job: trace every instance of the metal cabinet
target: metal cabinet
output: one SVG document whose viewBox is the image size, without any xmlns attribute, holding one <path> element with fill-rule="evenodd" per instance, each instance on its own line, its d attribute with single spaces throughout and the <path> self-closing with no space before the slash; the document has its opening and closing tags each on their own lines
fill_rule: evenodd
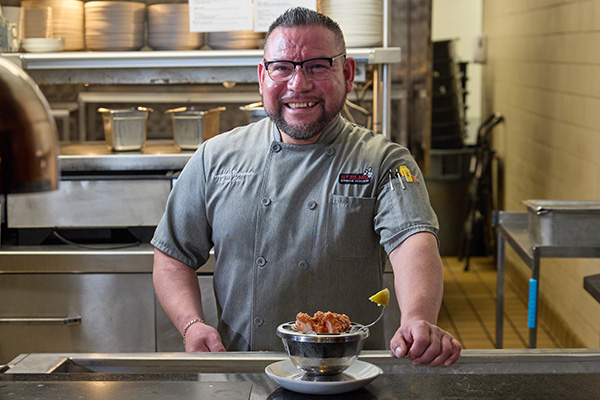
<svg viewBox="0 0 600 400">
<path fill-rule="evenodd" d="M 154 293 L 151 274 L 1 274 L 0 282 L 0 363 L 7 362 L 22 353 L 37 352 L 155 352 L 155 318 Z"/>
</svg>

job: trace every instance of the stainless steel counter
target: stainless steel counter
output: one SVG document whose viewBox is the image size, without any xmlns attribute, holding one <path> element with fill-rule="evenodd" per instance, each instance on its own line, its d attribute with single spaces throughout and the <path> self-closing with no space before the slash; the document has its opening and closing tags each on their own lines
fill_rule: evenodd
<svg viewBox="0 0 600 400">
<path fill-rule="evenodd" d="M 192 354 L 176 353 L 101 354 L 23 354 L 9 363 L 10 370 L 0 376 L 0 397 L 5 398 L 17 394 L 22 396 L 9 398 L 33 398 L 24 395 L 40 392 L 40 386 L 53 389 L 45 391 L 44 399 L 59 399 L 58 395 L 72 393 L 77 389 L 93 398 L 121 397 L 126 393 L 128 398 L 174 398 L 177 394 L 179 399 L 199 398 L 199 393 L 219 387 L 235 399 L 302 399 L 315 397 L 292 392 L 282 388 L 264 373 L 264 368 L 271 363 L 287 358 L 283 353 L 249 353 Z M 600 391 L 600 349 L 582 350 L 465 350 L 460 360 L 450 368 L 415 367 L 406 359 L 393 359 L 384 351 L 364 351 L 359 359 L 379 366 L 384 373 L 366 386 L 351 393 L 327 396 L 328 399 L 410 399 L 477 398 L 496 399 L 519 398 L 595 398 Z M 250 383 L 252 387 L 242 385 Z"/>
</svg>

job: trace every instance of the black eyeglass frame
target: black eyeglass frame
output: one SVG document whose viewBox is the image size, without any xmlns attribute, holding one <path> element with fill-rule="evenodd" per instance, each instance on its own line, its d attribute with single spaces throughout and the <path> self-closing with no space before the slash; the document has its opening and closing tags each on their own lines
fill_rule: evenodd
<svg viewBox="0 0 600 400">
<path fill-rule="evenodd" d="M 337 59 L 341 57 L 346 57 L 346 53 L 342 53 L 338 55 L 333 57 L 321 57 L 305 60 L 298 62 L 286 60 L 276 60 L 268 61 L 263 58 L 263 63 L 265 67 L 267 74 L 271 80 L 278 82 L 285 82 L 291 80 L 295 76 L 297 69 L 296 67 L 299 66 L 302 71 L 304 71 L 304 64 L 308 62 L 320 60 L 326 61 L 329 63 L 330 69 L 333 65 L 333 62 Z M 291 76 L 287 79 L 281 80 L 276 80 L 272 78 L 268 67 L 272 64 L 279 62 L 284 62 L 292 64 L 293 68 Z M 311 78 L 305 75 L 307 79 L 314 80 L 323 80 L 328 78 L 329 74 L 325 77 L 319 79 Z"/>
</svg>

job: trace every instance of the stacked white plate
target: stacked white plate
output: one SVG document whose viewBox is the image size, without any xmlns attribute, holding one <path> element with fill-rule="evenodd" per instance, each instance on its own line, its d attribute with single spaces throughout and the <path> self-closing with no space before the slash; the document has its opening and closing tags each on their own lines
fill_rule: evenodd
<svg viewBox="0 0 600 400">
<path fill-rule="evenodd" d="M 144 46 L 145 42 L 144 32 L 145 14 L 145 3 L 135 2 L 111 1 L 93 1 L 85 3 L 85 13 L 85 34 L 86 46 L 89 50 L 110 51 L 117 51 L 138 50 Z"/>
<path fill-rule="evenodd" d="M 257 49 L 262 47 L 264 38 L 264 34 L 260 32 L 256 32 L 249 30 L 245 31 L 212 32 L 207 33 L 207 43 L 211 48 L 219 50 L 251 49 Z"/>
<path fill-rule="evenodd" d="M 63 50 L 71 51 L 84 49 L 84 5 L 82 1 L 78 0 L 23 0 L 21 4 L 23 9 L 22 15 L 27 18 L 28 9 L 40 9 L 51 8 L 52 32 L 51 37 L 63 39 L 64 46 Z M 23 31 L 23 37 L 32 37 L 30 36 L 25 36 L 25 31 Z"/>
<path fill-rule="evenodd" d="M 381 46 L 383 42 L 383 0 L 320 0 L 320 11 L 330 17 L 339 24 L 344 34 L 347 47 L 362 47 Z"/>
<path fill-rule="evenodd" d="M 148 6 L 148 44 L 152 49 L 159 50 L 191 50 L 198 49 L 202 44 L 202 33 L 196 32 L 190 32 L 189 15 L 189 7 L 188 3 L 176 4 L 156 4 Z"/>
</svg>

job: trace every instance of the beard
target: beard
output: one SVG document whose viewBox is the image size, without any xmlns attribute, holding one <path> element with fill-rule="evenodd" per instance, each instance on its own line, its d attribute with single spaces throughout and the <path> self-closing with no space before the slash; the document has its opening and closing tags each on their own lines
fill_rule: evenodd
<svg viewBox="0 0 600 400">
<path fill-rule="evenodd" d="M 265 106 L 265 111 L 271 120 L 275 123 L 279 130 L 285 133 L 292 138 L 296 140 L 307 140 L 313 138 L 323 132 L 335 119 L 342 109 L 345 102 L 345 95 L 344 99 L 334 112 L 328 112 L 325 110 L 324 103 L 320 103 L 316 106 L 321 108 L 321 116 L 311 123 L 295 125 L 289 124 L 285 119 L 282 111 L 285 106 L 283 102 L 279 102 L 279 107 L 275 110 L 268 110 Z"/>
</svg>

